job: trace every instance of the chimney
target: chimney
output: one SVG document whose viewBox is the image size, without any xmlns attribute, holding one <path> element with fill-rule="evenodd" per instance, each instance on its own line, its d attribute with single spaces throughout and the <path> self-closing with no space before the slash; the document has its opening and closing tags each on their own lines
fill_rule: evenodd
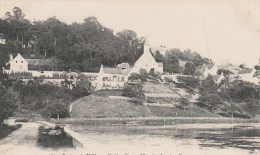
<svg viewBox="0 0 260 155">
<path fill-rule="evenodd" d="M 10 61 L 14 60 L 13 59 L 13 57 L 11 53 L 10 55 Z"/>
</svg>

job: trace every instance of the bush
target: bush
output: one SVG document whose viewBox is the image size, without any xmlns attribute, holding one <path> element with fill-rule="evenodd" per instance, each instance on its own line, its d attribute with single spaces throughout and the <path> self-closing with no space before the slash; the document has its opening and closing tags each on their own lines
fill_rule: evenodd
<svg viewBox="0 0 260 155">
<path fill-rule="evenodd" d="M 125 86 L 123 90 L 123 94 L 121 95 L 131 98 L 131 101 L 135 103 L 142 104 L 145 97 L 144 92 L 142 89 L 143 89 L 143 86 L 140 84 L 129 84 Z"/>
<path fill-rule="evenodd" d="M 69 117 L 69 112 L 67 106 L 64 105 L 59 103 L 53 103 L 55 104 L 50 104 L 45 108 L 42 110 L 42 116 L 44 116 L 46 118 L 59 118 L 57 119 L 62 118 Z"/>
<path fill-rule="evenodd" d="M 190 101 L 186 98 L 181 98 L 180 100 L 180 104 L 177 105 L 177 108 L 185 109 L 184 110 L 189 108 L 190 104 Z"/>
</svg>

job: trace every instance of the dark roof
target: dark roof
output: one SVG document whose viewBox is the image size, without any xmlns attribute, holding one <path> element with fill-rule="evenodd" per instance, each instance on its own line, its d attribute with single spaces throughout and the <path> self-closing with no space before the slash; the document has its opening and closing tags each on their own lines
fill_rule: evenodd
<svg viewBox="0 0 260 155">
<path fill-rule="evenodd" d="M 251 68 L 245 68 L 241 70 L 237 73 L 240 74 L 246 74 L 251 73 L 253 69 Z"/>
<path fill-rule="evenodd" d="M 206 65 L 201 65 L 197 66 L 197 67 L 195 71 L 195 75 L 199 75 L 204 73 L 206 69 Z"/>
<path fill-rule="evenodd" d="M 118 68 L 105 68 L 104 66 L 103 70 L 105 74 L 114 74 L 123 75 L 122 71 Z"/>
<path fill-rule="evenodd" d="M 48 65 L 46 66 L 50 65 L 51 61 L 51 59 L 25 59 L 28 63 L 28 65 L 38 65 L 42 66 L 43 65 Z"/>
<path fill-rule="evenodd" d="M 254 73 L 253 77 L 260 77 L 260 70 L 258 70 Z"/>
<path fill-rule="evenodd" d="M 196 69 L 195 71 L 195 75 L 200 75 L 204 73 L 206 69 L 204 68 L 200 68 L 202 69 Z"/>
<path fill-rule="evenodd" d="M 117 66 L 123 68 L 129 68 L 131 66 L 127 63 L 120 63 L 122 64 L 118 64 Z"/>
</svg>

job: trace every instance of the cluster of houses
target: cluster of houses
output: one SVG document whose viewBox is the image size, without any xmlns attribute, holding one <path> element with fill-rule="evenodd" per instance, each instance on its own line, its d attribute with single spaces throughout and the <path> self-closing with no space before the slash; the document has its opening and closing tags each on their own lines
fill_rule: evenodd
<svg viewBox="0 0 260 155">
<path fill-rule="evenodd" d="M 78 79 L 79 74 L 83 74 L 91 81 L 92 85 L 96 90 L 109 89 L 119 89 L 123 88 L 129 77 L 132 73 L 140 73 L 141 70 L 147 72 L 147 73 L 151 72 L 156 73 L 161 75 L 161 79 L 169 78 L 178 83 L 178 76 L 189 76 L 187 75 L 173 74 L 163 73 L 163 62 L 156 62 L 151 52 L 152 50 L 150 46 L 145 42 L 143 53 L 133 66 L 131 66 L 127 63 L 122 63 L 113 68 L 101 65 L 99 72 L 97 73 L 84 72 L 80 73 L 75 72 L 55 71 L 43 71 L 35 70 L 33 66 L 42 65 L 47 65 L 50 63 L 48 59 L 26 59 L 18 53 L 15 58 L 11 55 L 9 61 L 3 69 L 4 72 L 10 75 L 20 76 L 23 81 L 28 81 L 33 78 L 41 78 L 44 83 L 50 83 L 60 85 L 66 80 L 70 81 L 72 83 L 76 83 Z M 223 66 L 218 66 L 213 63 L 211 64 L 205 64 L 201 65 L 196 68 L 195 75 L 201 79 L 205 79 L 209 74 L 212 75 L 216 83 L 220 84 L 222 80 L 226 78 L 223 74 L 218 75 L 217 73 L 219 69 L 223 69 L 227 70 L 231 73 L 229 77 L 230 80 L 241 80 L 250 82 L 259 85 L 260 71 L 258 71 L 253 68 L 243 68 L 235 67 L 231 65 Z"/>
<path fill-rule="evenodd" d="M 13 75 L 18 76 L 25 82 L 30 80 L 34 78 L 42 78 L 44 83 L 50 83 L 60 85 L 64 82 L 65 79 L 75 84 L 78 79 L 79 74 L 85 75 L 91 82 L 93 86 L 96 90 L 107 89 L 119 89 L 123 88 L 125 84 L 128 80 L 128 77 L 133 73 L 140 73 L 141 70 L 148 73 L 152 71 L 153 72 L 159 74 L 163 74 L 163 62 L 156 62 L 152 54 L 151 54 L 149 45 L 147 43 L 144 45 L 144 49 L 143 53 L 133 66 L 131 66 L 127 63 L 122 63 L 113 68 L 109 67 L 104 67 L 102 64 L 98 73 L 82 72 L 82 73 L 59 71 L 45 71 L 33 70 L 34 66 L 41 65 L 48 65 L 48 59 L 25 59 L 22 55 L 18 53 L 14 59 L 12 55 L 10 55 L 10 59 L 3 71 L 9 75 Z"/>
</svg>

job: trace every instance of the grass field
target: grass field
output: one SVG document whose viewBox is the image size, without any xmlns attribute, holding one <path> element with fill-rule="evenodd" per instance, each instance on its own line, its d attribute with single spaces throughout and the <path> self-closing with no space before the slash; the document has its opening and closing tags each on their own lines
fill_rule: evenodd
<svg viewBox="0 0 260 155">
<path fill-rule="evenodd" d="M 174 107 L 166 107 L 152 106 L 148 106 L 148 107 L 154 115 L 158 116 L 159 117 L 220 117 L 220 115 L 215 114 L 208 111 L 200 108 L 195 105 L 192 105 L 194 106 L 188 109 L 182 109 Z"/>
<path fill-rule="evenodd" d="M 130 102 L 126 100 L 116 99 L 112 99 L 107 96 L 114 95 L 119 96 L 123 93 L 121 91 L 117 91 L 111 90 L 113 91 L 104 91 L 96 92 L 87 97 L 80 102 L 74 105 L 70 114 L 72 118 L 93 118 L 116 117 L 152 117 L 150 116 L 157 117 L 221 117 L 218 115 L 210 112 L 199 107 L 195 105 L 188 109 L 184 110 L 179 108 L 173 107 L 169 107 L 144 105 L 140 105 Z M 158 98 L 161 104 L 165 102 L 170 104 L 176 99 L 166 98 Z"/>
<path fill-rule="evenodd" d="M 92 94 L 86 98 L 82 101 L 74 105 L 72 109 L 71 116 L 72 117 L 87 117 L 91 118 L 92 117 L 96 118 L 107 117 L 143 117 L 154 116 L 150 109 L 143 105 L 141 105 L 135 104 L 125 100 L 115 99 L 111 99 L 105 96 L 101 96 L 96 94 Z"/>
</svg>

